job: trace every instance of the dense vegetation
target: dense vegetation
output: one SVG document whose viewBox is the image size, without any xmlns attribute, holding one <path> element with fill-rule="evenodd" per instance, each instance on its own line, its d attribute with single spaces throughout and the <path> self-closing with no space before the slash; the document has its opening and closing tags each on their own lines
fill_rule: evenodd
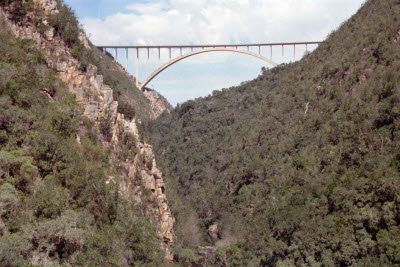
<svg viewBox="0 0 400 267">
<path fill-rule="evenodd" d="M 0 21 L 0 225 L 0 266 L 23 266 L 32 262 L 38 261 L 45 265 L 57 264 L 95 266 L 120 266 L 159 263 L 162 258 L 159 248 L 160 240 L 156 237 L 153 227 L 141 214 L 139 210 L 135 210 L 119 196 L 117 185 L 112 182 L 106 184 L 109 174 L 118 179 L 117 173 L 109 164 L 108 154 L 99 143 L 98 133 L 92 122 L 82 116 L 82 110 L 54 72 L 45 65 L 41 52 L 35 49 L 32 40 L 21 40 L 14 37 L 4 21 Z M 132 136 L 126 135 L 124 147 L 132 150 Z M 15 5 L 21 1 L 5 1 Z M 79 131 L 81 138 L 79 143 L 76 138 Z"/>
<path fill-rule="evenodd" d="M 45 15 L 40 8 L 34 9 L 34 0 L 0 0 L 0 7 L 6 7 L 13 20 L 22 24 L 29 22 L 34 23 L 41 33 L 44 33 L 51 28 L 55 28 L 55 34 L 62 38 L 64 42 L 71 50 L 71 54 L 80 61 L 81 65 L 80 67 L 81 71 L 86 71 L 89 64 L 92 64 L 98 67 L 98 74 L 103 75 L 105 83 L 113 88 L 114 94 L 114 99 L 119 102 L 118 112 L 124 114 L 129 118 L 135 117 L 142 120 L 146 120 L 152 118 L 152 113 L 149 101 L 136 87 L 130 76 L 124 73 L 119 65 L 113 61 L 112 57 L 108 54 L 104 55 L 90 43 L 91 49 L 87 49 L 79 38 L 81 30 L 81 28 L 73 10 L 61 0 L 57 0 L 59 13 L 50 15 L 47 24 L 43 23 Z M 34 16 L 26 16 L 30 12 L 34 12 Z"/>
<path fill-rule="evenodd" d="M 181 247 L 194 249 L 199 245 L 214 244 L 218 247 L 213 265 L 228 266 L 249 265 L 308 266 L 379 266 L 400 265 L 400 24 L 400 2 L 396 0 L 371 0 L 366 2 L 357 14 L 335 32 L 315 51 L 296 63 L 266 70 L 256 79 L 240 86 L 216 92 L 211 96 L 184 103 L 173 112 L 147 124 L 143 133 L 148 135 L 156 150 L 157 160 L 161 164 L 168 183 L 167 194 L 177 220 L 178 243 L 176 250 L 181 251 Z M 217 237 L 211 239 L 207 229 L 218 222 Z"/>
</svg>

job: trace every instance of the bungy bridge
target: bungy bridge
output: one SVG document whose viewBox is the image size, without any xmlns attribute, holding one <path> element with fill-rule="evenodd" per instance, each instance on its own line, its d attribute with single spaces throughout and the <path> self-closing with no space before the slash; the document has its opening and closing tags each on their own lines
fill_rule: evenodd
<svg viewBox="0 0 400 267">
<path fill-rule="evenodd" d="M 293 59 L 296 60 L 296 46 L 305 46 L 305 50 L 307 53 L 309 45 L 318 45 L 322 42 L 316 41 L 312 41 L 308 42 L 275 43 L 251 44 L 206 45 L 186 45 L 164 46 L 115 46 L 111 45 L 107 46 L 106 45 L 96 46 L 105 53 L 109 51 L 109 54 L 114 57 L 114 61 L 117 61 L 118 57 L 118 50 L 125 50 L 125 70 L 128 71 L 128 56 L 129 50 L 134 50 L 136 53 L 136 86 L 141 90 L 155 78 L 160 73 L 172 65 L 184 59 L 198 54 L 211 52 L 226 51 L 246 54 L 260 59 L 274 66 L 278 65 L 274 59 L 273 61 L 273 46 L 281 47 L 282 51 L 282 63 L 284 58 L 284 48 L 288 46 L 293 47 Z M 140 50 L 145 50 L 147 53 L 147 72 L 146 77 L 140 84 L 139 79 L 139 60 Z M 154 72 L 150 73 L 150 51 L 155 49 L 158 53 L 158 67 Z M 161 50 L 168 50 L 169 58 L 168 62 L 161 66 Z M 177 57 L 172 58 L 172 51 L 177 49 L 179 53 Z M 269 49 L 269 57 L 264 55 L 265 53 L 264 48 Z M 110 53 L 111 49 L 115 53 Z M 259 51 L 254 52 L 255 49 Z"/>
</svg>

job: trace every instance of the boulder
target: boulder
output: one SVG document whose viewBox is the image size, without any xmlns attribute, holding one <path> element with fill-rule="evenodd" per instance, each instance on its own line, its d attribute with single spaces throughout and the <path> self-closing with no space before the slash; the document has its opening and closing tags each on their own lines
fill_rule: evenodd
<svg viewBox="0 0 400 267">
<path fill-rule="evenodd" d="M 79 37 L 79 39 L 85 47 L 87 49 L 91 49 L 91 47 L 87 38 L 84 32 L 82 31 L 80 31 L 79 35 L 78 39 Z"/>
<path fill-rule="evenodd" d="M 57 6 L 57 2 L 53 0 L 39 0 L 36 2 L 40 2 L 45 10 L 45 14 L 47 15 L 57 13 L 59 12 Z"/>
<path fill-rule="evenodd" d="M 67 63 L 65 62 L 60 62 L 62 63 L 58 63 L 57 62 L 56 67 L 57 72 L 67 72 Z"/>
<path fill-rule="evenodd" d="M 98 103 L 96 102 L 92 102 L 87 105 L 86 105 L 84 113 L 87 117 L 93 120 L 98 120 L 98 114 L 99 116 L 98 109 Z"/>
<path fill-rule="evenodd" d="M 217 241 L 218 237 L 218 224 L 216 223 L 214 224 L 212 224 L 208 229 L 208 233 L 210 237 L 213 244 Z"/>
<path fill-rule="evenodd" d="M 91 84 L 98 90 L 100 91 L 103 85 L 103 76 L 101 75 L 96 75 L 90 78 L 90 80 Z"/>
<path fill-rule="evenodd" d="M 102 88 L 102 94 L 104 101 L 105 105 L 108 105 L 112 103 L 113 101 L 113 91 L 109 86 L 105 85 L 103 85 Z"/>
<path fill-rule="evenodd" d="M 45 32 L 45 36 L 46 40 L 51 41 L 53 40 L 55 35 L 55 31 L 54 28 L 51 28 Z"/>
<path fill-rule="evenodd" d="M 87 68 L 86 74 L 90 76 L 93 76 L 97 74 L 97 67 L 95 65 L 89 64 Z"/>
<path fill-rule="evenodd" d="M 4 232 L 6 227 L 3 221 L 0 219 L 0 234 L 1 236 Z"/>
<path fill-rule="evenodd" d="M 141 175 L 144 187 L 154 192 L 156 190 L 156 186 L 154 177 L 153 176 L 148 174 L 145 170 L 142 170 L 141 173 Z"/>
</svg>

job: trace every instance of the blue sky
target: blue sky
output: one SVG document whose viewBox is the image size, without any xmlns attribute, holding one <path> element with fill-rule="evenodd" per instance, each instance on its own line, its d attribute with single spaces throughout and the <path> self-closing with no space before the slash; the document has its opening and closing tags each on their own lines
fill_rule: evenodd
<svg viewBox="0 0 400 267">
<path fill-rule="evenodd" d="M 364 0 L 258 0 L 157 0 L 153 1 L 139 0 L 65 0 L 75 11 L 87 34 L 95 45 L 167 45 L 241 43 L 256 43 L 306 41 L 322 40 L 358 10 Z M 213 52 L 190 57 L 170 67 L 154 79 L 148 86 L 162 93 L 173 105 L 181 102 L 210 94 L 213 90 L 217 90 L 240 84 L 241 82 L 253 79 L 258 76 L 262 67 L 273 67 L 262 60 L 238 53 L 224 52 Z M 139 80 L 142 81 L 146 74 L 145 50 L 141 55 Z M 131 50 L 129 60 L 129 70 L 133 75 L 135 71 L 134 51 Z M 157 68 L 156 51 L 152 51 L 150 73 Z M 293 48 L 286 48 L 284 62 L 293 60 Z M 273 59 L 281 63 L 281 50 L 275 49 Z M 304 53 L 305 47 L 296 47 L 297 61 Z M 167 51 L 162 51 L 162 64 L 167 62 Z M 119 62 L 124 65 L 124 55 L 122 50 L 119 54 Z"/>
</svg>

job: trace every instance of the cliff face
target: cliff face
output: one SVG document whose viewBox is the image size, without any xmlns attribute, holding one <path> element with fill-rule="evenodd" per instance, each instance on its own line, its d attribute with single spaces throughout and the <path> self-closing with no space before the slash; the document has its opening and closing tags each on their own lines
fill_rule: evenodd
<svg viewBox="0 0 400 267">
<path fill-rule="evenodd" d="M 155 113 L 157 119 L 164 111 L 170 113 L 173 108 L 171 104 L 161 95 L 156 91 L 151 89 L 145 88 L 144 87 L 143 92 L 147 99 L 149 99 L 151 106 Z"/>
<path fill-rule="evenodd" d="M 99 130 L 102 119 L 107 119 L 110 123 L 109 138 L 102 137 L 101 144 L 110 150 L 110 162 L 113 168 L 119 168 L 118 174 L 124 179 L 115 179 L 110 176 L 108 182 L 119 183 L 121 194 L 131 201 L 133 205 L 143 205 L 145 215 L 149 217 L 155 226 L 159 238 L 163 240 L 163 246 L 166 250 L 167 258 L 172 258 L 167 246 L 174 242 L 173 218 L 167 202 L 162 174 L 157 168 L 151 145 L 141 142 L 139 138 L 135 119 L 129 119 L 117 112 L 118 102 L 114 100 L 112 88 L 103 82 L 103 76 L 97 74 L 97 66 L 89 65 L 86 72 L 80 71 L 80 62 L 72 56 L 71 51 L 60 38 L 56 36 L 53 27 L 42 34 L 34 24 L 29 22 L 29 18 L 23 23 L 18 24 L 12 21 L 6 9 L 0 11 L 0 17 L 4 18 L 15 35 L 22 39 L 31 39 L 35 41 L 38 48 L 42 53 L 49 68 L 56 70 L 60 79 L 67 85 L 69 90 L 76 96 L 76 100 L 82 107 L 85 116 L 92 120 Z M 139 152 L 132 158 L 120 160 L 122 151 L 121 147 L 124 132 L 135 136 L 135 149 Z M 35 0 L 35 8 L 43 8 L 46 15 L 58 13 L 56 0 Z M 82 31 L 79 37 L 87 49 L 92 49 L 85 35 Z M 79 133 L 76 139 L 80 140 Z M 34 16 L 32 11 L 29 16 Z M 50 98 L 51 94 L 47 93 Z"/>
<path fill-rule="evenodd" d="M 143 94 L 149 102 L 151 109 L 151 114 L 148 115 L 152 119 L 156 119 L 164 112 L 170 113 L 173 109 L 173 106 L 167 101 L 168 100 L 156 91 L 152 89 L 146 87 L 141 90 Z M 126 71 L 124 67 L 117 63 L 114 63 L 112 71 L 119 76 L 122 74 L 130 81 L 132 85 L 136 85 L 136 78 Z M 98 53 L 98 56 L 103 57 L 103 59 L 107 58 L 110 60 L 114 61 L 114 58 L 108 53 L 104 54 Z M 128 102 L 131 99 L 127 99 Z"/>
</svg>

